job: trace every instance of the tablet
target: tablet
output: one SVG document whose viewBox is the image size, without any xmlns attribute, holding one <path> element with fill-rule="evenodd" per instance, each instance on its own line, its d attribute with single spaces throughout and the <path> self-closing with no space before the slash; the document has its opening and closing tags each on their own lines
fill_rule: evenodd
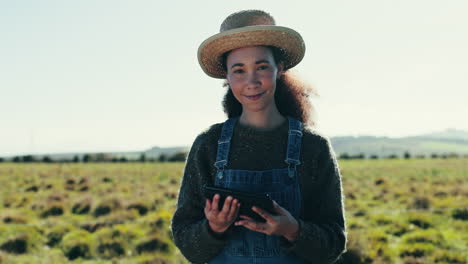
<svg viewBox="0 0 468 264">
<path fill-rule="evenodd" d="M 204 185 L 204 194 L 206 198 L 212 200 L 215 194 L 219 194 L 220 196 L 218 207 L 221 210 L 224 204 L 224 200 L 229 196 L 231 196 L 236 199 L 240 201 L 241 205 L 239 211 L 239 215 L 245 215 L 250 217 L 259 222 L 265 222 L 267 221 L 258 214 L 252 210 L 252 206 L 255 206 L 264 210 L 273 215 L 276 215 L 274 208 L 273 202 L 268 194 L 262 193 L 256 193 L 240 191 L 207 185 Z M 239 220 L 242 218 L 238 218 Z"/>
</svg>

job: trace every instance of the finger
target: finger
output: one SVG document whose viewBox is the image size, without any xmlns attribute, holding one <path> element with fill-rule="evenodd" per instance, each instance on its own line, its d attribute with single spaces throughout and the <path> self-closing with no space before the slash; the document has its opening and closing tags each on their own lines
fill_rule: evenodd
<svg viewBox="0 0 468 264">
<path fill-rule="evenodd" d="M 241 218 L 244 219 L 251 220 L 252 221 L 256 221 L 254 219 L 248 216 L 244 215 L 240 215 Z"/>
<path fill-rule="evenodd" d="M 255 223 L 255 220 L 247 216 L 241 215 L 240 217 L 244 219 L 242 220 L 237 221 L 236 220 L 235 225 L 241 225 L 246 226 L 248 223 Z M 250 227 L 251 224 L 249 224 Z"/>
<path fill-rule="evenodd" d="M 264 224 L 253 221 L 247 220 L 241 220 L 237 222 L 236 221 L 236 225 L 241 225 L 253 231 L 264 233 L 267 233 L 267 226 Z"/>
<path fill-rule="evenodd" d="M 205 207 L 204 209 L 204 213 L 206 217 L 207 219 L 208 217 L 208 215 L 210 211 L 209 206 L 210 208 L 210 204 L 208 199 L 206 199 Z"/>
<path fill-rule="evenodd" d="M 219 204 L 220 196 L 219 194 L 215 194 L 214 198 L 213 199 L 211 207 L 212 207 L 212 210 L 217 211 L 219 210 Z"/>
<path fill-rule="evenodd" d="M 237 226 L 245 226 L 247 222 L 247 220 L 241 220 L 237 221 L 234 223 L 236 227 Z"/>
<path fill-rule="evenodd" d="M 281 215 L 287 215 L 285 214 L 289 213 L 287 210 L 282 207 L 275 201 L 273 201 L 275 211 Z"/>
<path fill-rule="evenodd" d="M 231 220 L 237 216 L 240 206 L 240 204 L 238 200 L 236 199 L 234 199 L 231 205 L 230 210 L 228 214 L 228 219 Z"/>
<path fill-rule="evenodd" d="M 274 220 L 271 215 L 262 209 L 255 206 L 254 207 L 253 205 L 252 210 L 258 214 L 268 222 L 270 222 Z"/>
<path fill-rule="evenodd" d="M 220 211 L 221 216 L 226 218 L 228 216 L 230 209 L 233 197 L 229 196 L 225 199 L 223 207 L 221 213 Z"/>
</svg>

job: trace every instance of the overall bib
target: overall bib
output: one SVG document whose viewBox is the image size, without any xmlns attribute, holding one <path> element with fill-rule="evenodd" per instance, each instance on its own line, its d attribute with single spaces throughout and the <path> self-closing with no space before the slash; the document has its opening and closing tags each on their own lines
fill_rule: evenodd
<svg viewBox="0 0 468 264">
<path fill-rule="evenodd" d="M 300 164 L 299 156 L 300 156 L 302 133 L 302 123 L 295 119 L 288 117 L 289 126 L 287 150 L 285 154 L 288 167 L 284 168 L 256 171 L 235 169 L 237 170 L 226 169 L 228 162 L 228 157 L 233 130 L 239 117 L 228 119 L 223 125 L 222 131 L 218 143 L 217 156 L 215 165 L 218 170 L 215 181 L 215 186 L 242 191 L 261 193 L 266 193 L 281 206 L 290 212 L 294 217 L 298 218 L 301 208 L 301 196 L 298 176 L 296 172 L 296 166 Z M 213 264 L 224 263 L 222 264 L 237 263 L 269 263 L 273 264 L 280 263 L 284 264 L 293 263 L 295 264 L 304 263 L 298 256 L 280 246 L 280 237 L 275 235 L 270 236 L 259 232 L 252 231 L 242 226 L 234 226 L 229 240 L 225 248 L 213 259 L 209 263 Z"/>
</svg>

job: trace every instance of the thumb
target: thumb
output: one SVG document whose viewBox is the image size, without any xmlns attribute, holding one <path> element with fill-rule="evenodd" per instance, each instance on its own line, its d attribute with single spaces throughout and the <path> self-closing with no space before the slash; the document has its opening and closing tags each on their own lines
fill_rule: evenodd
<svg viewBox="0 0 468 264">
<path fill-rule="evenodd" d="M 275 211 L 281 215 L 285 215 L 289 212 L 287 210 L 280 206 L 277 202 L 273 200 L 274 207 Z"/>
</svg>

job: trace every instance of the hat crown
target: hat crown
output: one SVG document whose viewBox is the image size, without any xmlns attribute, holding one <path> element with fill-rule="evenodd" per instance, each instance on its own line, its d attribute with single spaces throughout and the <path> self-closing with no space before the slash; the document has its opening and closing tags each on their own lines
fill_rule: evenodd
<svg viewBox="0 0 468 264">
<path fill-rule="evenodd" d="M 225 19 L 221 25 L 220 32 L 222 32 L 233 29 L 238 28 L 249 26 L 262 25 L 275 25 L 275 21 L 273 17 L 269 14 L 261 10 L 244 10 L 232 14 Z"/>
</svg>

